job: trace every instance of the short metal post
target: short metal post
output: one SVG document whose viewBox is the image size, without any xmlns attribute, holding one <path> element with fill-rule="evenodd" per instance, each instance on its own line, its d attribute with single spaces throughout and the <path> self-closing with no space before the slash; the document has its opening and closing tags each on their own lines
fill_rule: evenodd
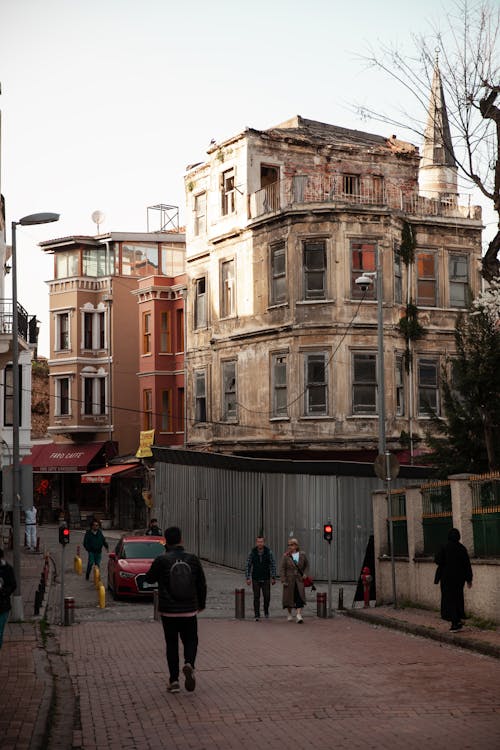
<svg viewBox="0 0 500 750">
<path fill-rule="evenodd" d="M 235 619 L 245 619 L 245 589 L 241 588 L 235 590 Z"/>
<path fill-rule="evenodd" d="M 339 587 L 338 594 L 338 609 L 343 611 L 344 607 L 344 596 L 343 587 Z"/>
<path fill-rule="evenodd" d="M 75 599 L 72 597 L 64 597 L 64 626 L 71 626 L 74 622 Z"/>
<path fill-rule="evenodd" d="M 159 594 L 157 589 L 153 593 L 153 598 L 154 616 L 154 620 L 158 621 L 160 619 L 159 610 Z"/>
<path fill-rule="evenodd" d="M 327 593 L 317 593 L 316 597 L 317 605 L 317 616 L 321 618 L 327 618 Z"/>
</svg>

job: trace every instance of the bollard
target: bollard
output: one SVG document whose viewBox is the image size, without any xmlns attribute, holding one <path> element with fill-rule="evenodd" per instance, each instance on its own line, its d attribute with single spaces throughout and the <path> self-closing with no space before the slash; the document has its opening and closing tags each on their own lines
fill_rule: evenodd
<svg viewBox="0 0 500 750">
<path fill-rule="evenodd" d="M 74 622 L 74 617 L 75 601 L 74 597 L 64 597 L 64 626 L 71 626 Z"/>
<path fill-rule="evenodd" d="M 327 593 L 317 593 L 316 597 L 317 601 L 317 616 L 323 618 L 327 617 Z"/>
<path fill-rule="evenodd" d="M 343 588 L 344 587 L 339 587 L 338 596 L 338 609 L 343 611 L 344 607 Z"/>
<path fill-rule="evenodd" d="M 98 566 L 94 565 L 93 573 L 94 581 L 95 588 L 98 589 L 100 582 L 100 571 Z"/>
<path fill-rule="evenodd" d="M 82 573 L 82 561 L 79 555 L 77 549 L 77 553 L 74 558 L 74 571 L 77 575 L 81 575 Z"/>
<path fill-rule="evenodd" d="M 35 616 L 39 615 L 41 605 L 43 598 L 43 594 L 40 590 L 35 591 L 34 608 L 34 614 Z"/>
<path fill-rule="evenodd" d="M 241 588 L 235 590 L 235 619 L 245 619 L 245 589 Z"/>
<path fill-rule="evenodd" d="M 364 607 L 369 609 L 370 605 L 370 586 L 372 579 L 370 568 L 365 566 L 362 571 L 361 580 L 363 585 L 363 589 Z"/>
<path fill-rule="evenodd" d="M 160 618 L 159 611 L 159 594 L 157 589 L 153 593 L 154 618 L 157 622 Z"/>
<path fill-rule="evenodd" d="M 106 593 L 105 588 L 103 583 L 101 582 L 98 589 L 98 604 L 99 608 L 105 608 L 106 604 Z"/>
</svg>

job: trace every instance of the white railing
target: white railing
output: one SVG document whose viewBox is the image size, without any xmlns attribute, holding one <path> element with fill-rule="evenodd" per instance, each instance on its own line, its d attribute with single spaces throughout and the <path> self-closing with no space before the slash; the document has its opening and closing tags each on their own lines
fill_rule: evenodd
<svg viewBox="0 0 500 750">
<path fill-rule="evenodd" d="M 249 195 L 249 218 L 253 219 L 269 214 L 305 204 L 331 203 L 337 206 L 356 205 L 385 207 L 419 216 L 445 216 L 459 218 L 481 219 L 481 207 L 471 205 L 469 196 L 465 196 L 465 205 L 460 205 L 458 196 L 435 198 L 430 198 L 419 195 L 417 191 L 407 191 L 375 181 L 370 177 L 362 177 L 345 182 L 343 175 L 306 175 L 298 174 L 267 186 Z M 345 193 L 346 183 L 350 191 Z"/>
</svg>

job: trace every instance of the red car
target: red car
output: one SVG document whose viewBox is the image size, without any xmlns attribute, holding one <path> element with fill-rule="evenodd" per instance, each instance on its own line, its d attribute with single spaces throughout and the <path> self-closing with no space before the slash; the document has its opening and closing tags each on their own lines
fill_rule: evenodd
<svg viewBox="0 0 500 750">
<path fill-rule="evenodd" d="M 135 536 L 131 535 L 122 537 L 116 546 L 115 551 L 109 553 L 108 566 L 108 588 L 111 592 L 114 599 L 124 596 L 136 597 L 151 596 L 158 585 L 145 582 L 145 574 L 149 569 L 154 559 L 165 552 L 165 537 L 153 536 Z"/>
</svg>

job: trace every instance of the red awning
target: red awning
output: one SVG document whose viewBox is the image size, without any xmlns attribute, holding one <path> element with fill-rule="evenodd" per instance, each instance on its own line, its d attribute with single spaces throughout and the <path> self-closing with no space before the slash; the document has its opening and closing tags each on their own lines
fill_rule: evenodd
<svg viewBox="0 0 500 750">
<path fill-rule="evenodd" d="M 87 471 L 88 465 L 97 454 L 103 447 L 104 443 L 94 443 L 78 445 L 65 443 L 53 443 L 32 446 L 32 451 L 31 455 L 23 457 L 21 464 L 26 465 L 31 465 L 34 472 L 43 472 L 52 473 L 59 472 L 74 473 Z"/>
<path fill-rule="evenodd" d="M 112 477 L 125 472 L 140 468 L 140 464 L 135 463 L 133 464 L 123 464 L 104 467 L 82 475 L 81 479 L 81 483 L 110 484 Z"/>
</svg>

